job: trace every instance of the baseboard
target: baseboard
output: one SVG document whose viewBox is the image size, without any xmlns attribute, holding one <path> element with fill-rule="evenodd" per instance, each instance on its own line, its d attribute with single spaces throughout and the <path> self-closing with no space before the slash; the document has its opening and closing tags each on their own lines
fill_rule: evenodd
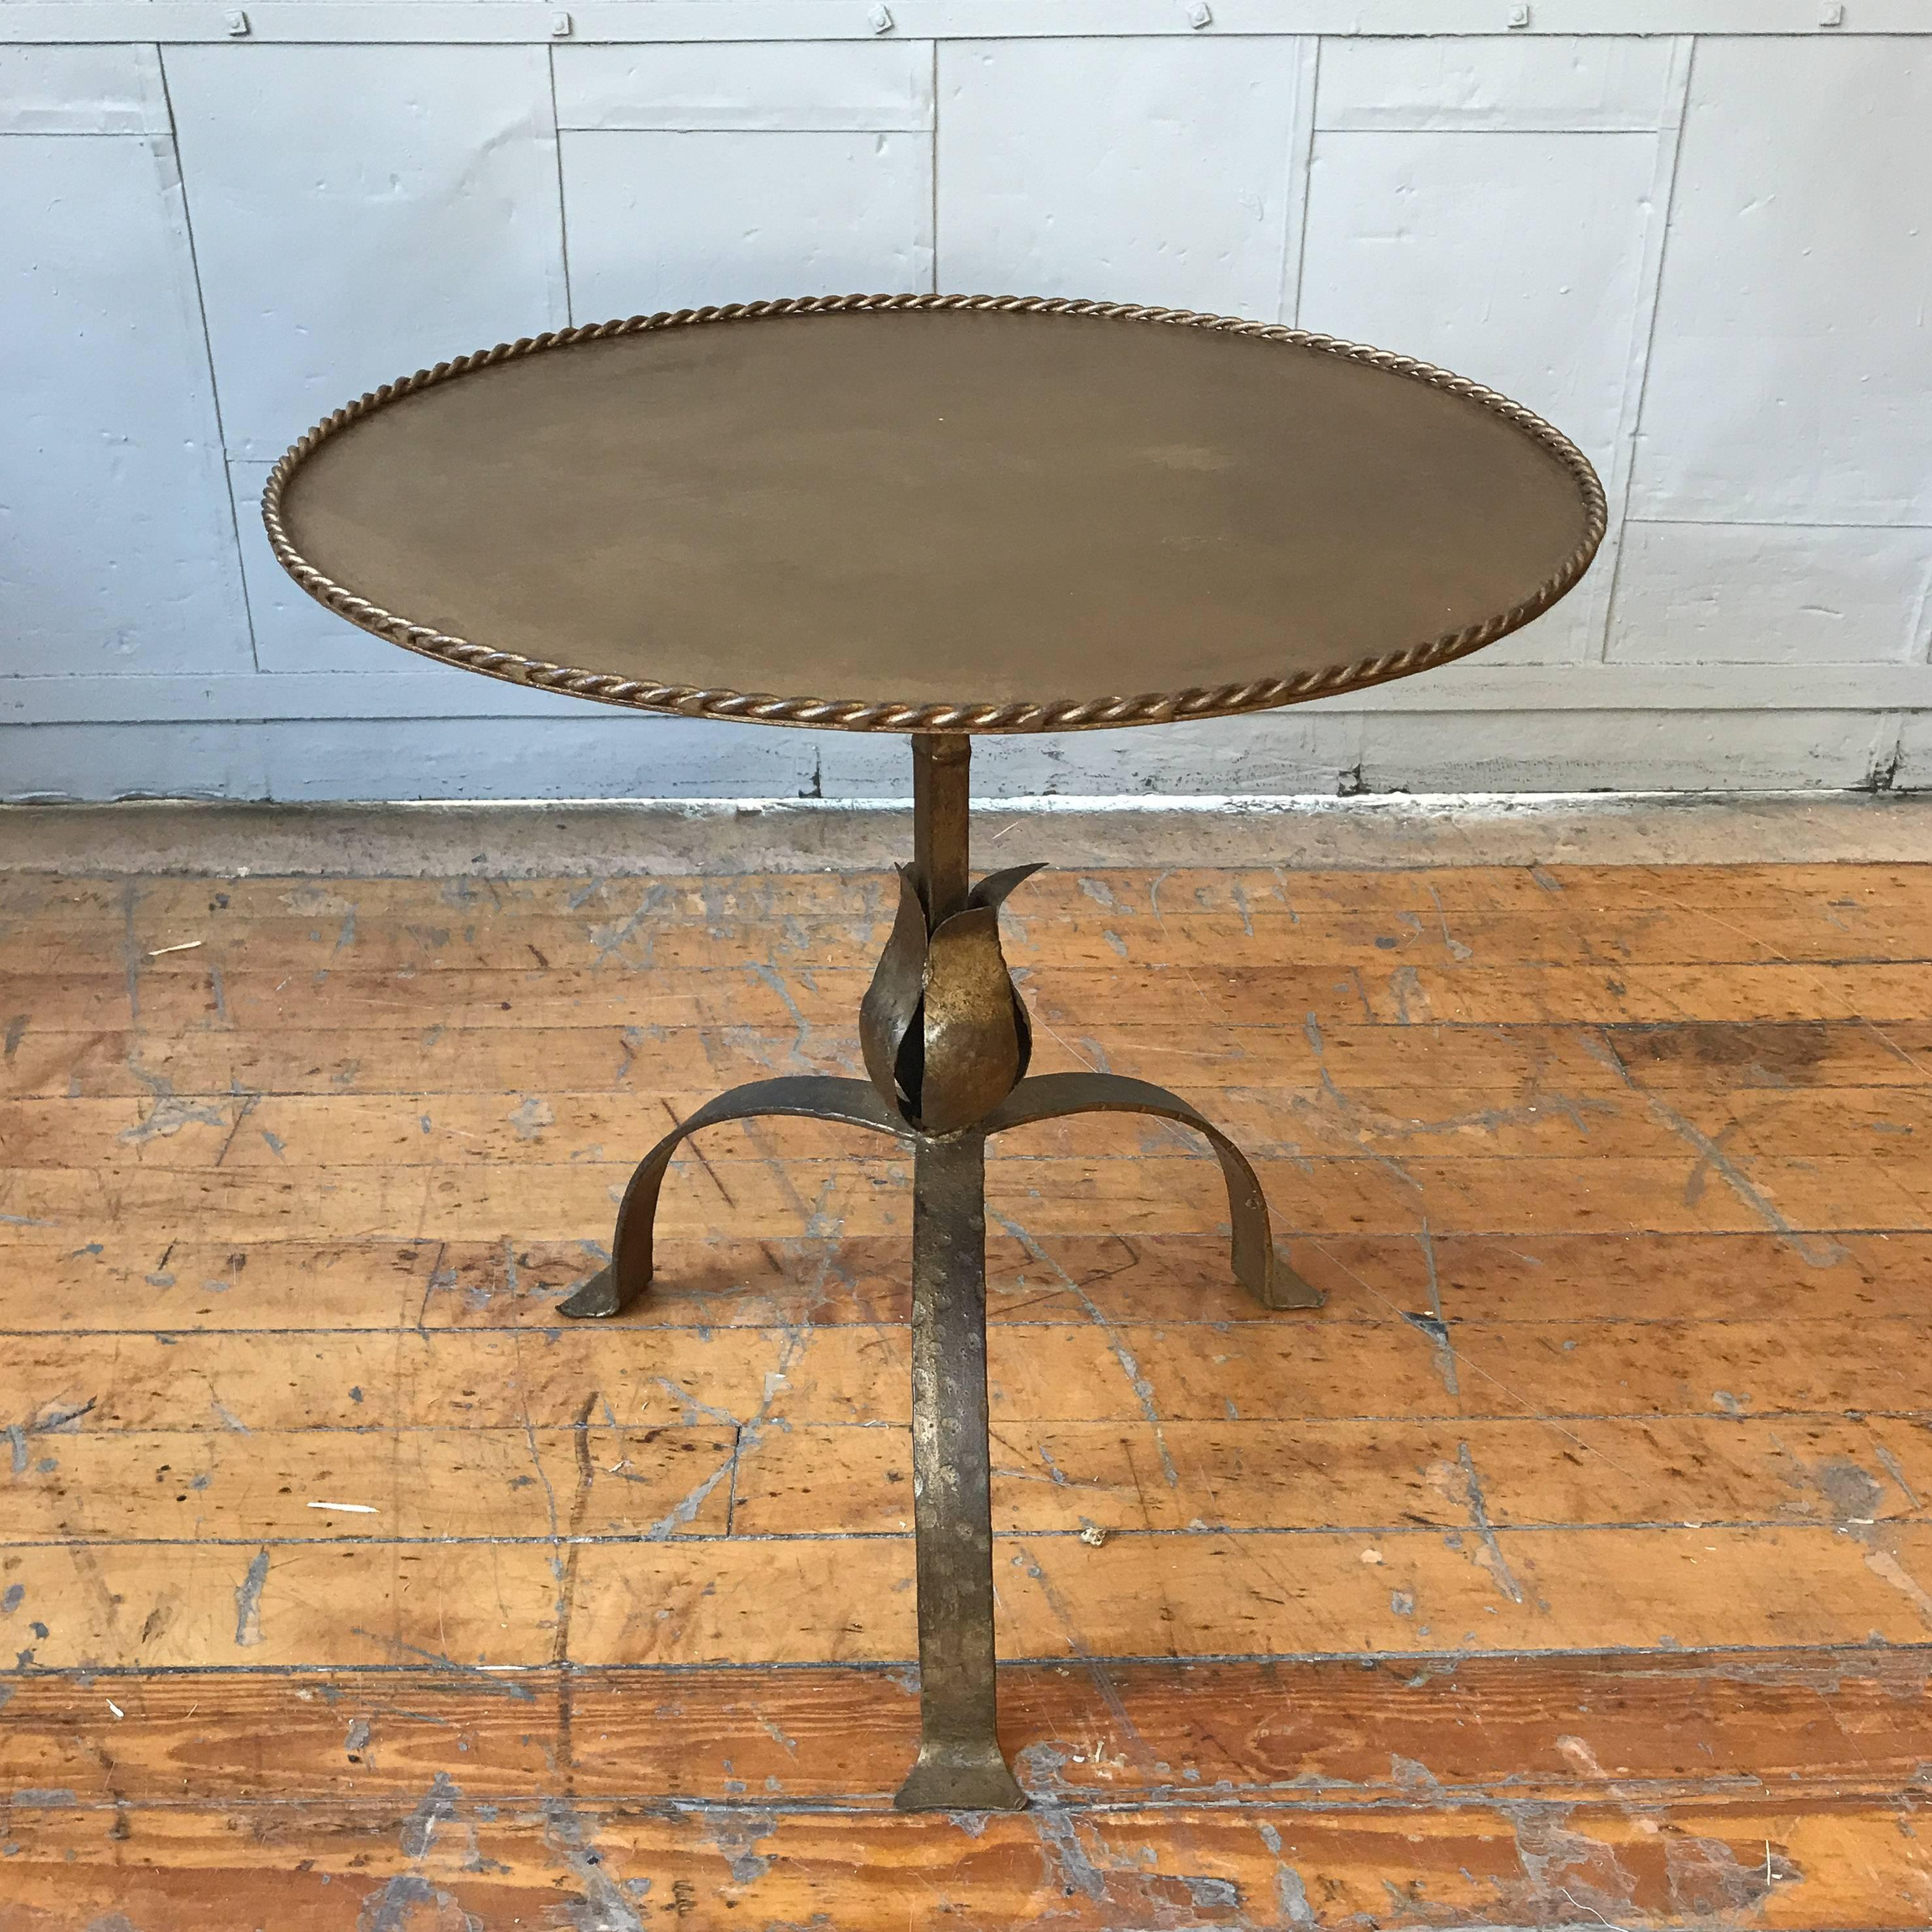
<svg viewBox="0 0 1932 1932">
<path fill-rule="evenodd" d="M 975 848 L 988 863 L 1042 857 L 1061 868 L 1220 867 L 1358 869 L 1453 866 L 1921 862 L 1932 848 L 1932 795 L 1809 793 L 1375 795 L 1356 796 L 1017 798 L 975 808 Z M 903 800 L 770 800 L 290 805 L 204 800 L 0 806 L 0 870 L 99 876 L 542 877 L 879 870 L 908 855 L 910 814 Z"/>
</svg>

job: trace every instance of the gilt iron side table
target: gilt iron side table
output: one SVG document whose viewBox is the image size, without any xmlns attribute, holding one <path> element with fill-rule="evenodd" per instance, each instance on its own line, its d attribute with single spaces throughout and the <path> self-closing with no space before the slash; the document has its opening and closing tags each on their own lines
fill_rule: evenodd
<svg viewBox="0 0 1932 1932">
<path fill-rule="evenodd" d="M 1509 634 L 1553 604 L 1586 571 L 1605 529 L 1604 496 L 1586 458 L 1529 411 L 1472 382 L 1402 357 L 1275 326 L 1184 312 L 1064 300 L 906 296 L 802 298 L 656 315 L 566 330 L 458 358 L 362 397 L 311 430 L 276 466 L 262 506 L 275 555 L 304 590 L 352 623 L 416 652 L 498 678 L 644 711 L 911 736 L 914 838 L 893 927 L 858 1016 L 866 1081 L 813 1076 L 755 1082 L 714 1098 L 649 1152 L 622 1201 L 608 1265 L 562 1304 L 566 1316 L 617 1316 L 648 1286 L 657 1196 L 675 1150 L 698 1128 L 760 1114 L 808 1115 L 892 1136 L 913 1151 L 913 1428 L 922 1742 L 900 1808 L 1012 1808 L 1025 1802 L 998 1744 L 985 1328 L 984 1144 L 1002 1129 L 1094 1110 L 1160 1114 L 1205 1136 L 1227 1180 L 1234 1273 L 1264 1306 L 1306 1309 L 1319 1300 L 1276 1254 L 1256 1174 L 1234 1144 L 1182 1098 L 1144 1082 L 1096 1072 L 1028 1077 L 1029 1024 L 998 944 L 999 904 L 1035 866 L 970 878 L 968 773 L 971 736 L 1153 724 L 1246 712 L 1354 689 L 1447 663 Z"/>
</svg>

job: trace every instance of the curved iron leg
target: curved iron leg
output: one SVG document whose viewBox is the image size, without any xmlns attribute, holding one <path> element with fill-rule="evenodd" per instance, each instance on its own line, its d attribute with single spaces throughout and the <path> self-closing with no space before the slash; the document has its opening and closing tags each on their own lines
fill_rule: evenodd
<svg viewBox="0 0 1932 1932">
<path fill-rule="evenodd" d="M 654 1218 L 662 1184 L 675 1151 L 684 1139 L 702 1127 L 758 1116 L 796 1116 L 832 1120 L 906 1138 L 910 1132 L 903 1122 L 889 1114 L 876 1090 L 866 1082 L 826 1076 L 787 1076 L 744 1084 L 716 1096 L 658 1142 L 634 1173 L 620 1208 L 612 1244 L 612 1261 L 560 1304 L 560 1312 L 572 1318 L 606 1318 L 621 1313 L 644 1289 L 652 1277 Z"/>
<path fill-rule="evenodd" d="M 1228 1196 L 1233 1272 L 1252 1296 L 1266 1307 L 1280 1309 L 1319 1307 L 1324 1296 L 1300 1277 L 1274 1251 L 1267 1202 L 1252 1167 L 1234 1144 L 1209 1120 L 1180 1097 L 1154 1084 L 1118 1075 L 1083 1072 L 1039 1076 L 1023 1081 L 981 1124 L 986 1132 L 1085 1112 L 1114 1111 L 1144 1113 L 1176 1120 L 1201 1132 L 1212 1145 L 1222 1170 Z"/>
</svg>

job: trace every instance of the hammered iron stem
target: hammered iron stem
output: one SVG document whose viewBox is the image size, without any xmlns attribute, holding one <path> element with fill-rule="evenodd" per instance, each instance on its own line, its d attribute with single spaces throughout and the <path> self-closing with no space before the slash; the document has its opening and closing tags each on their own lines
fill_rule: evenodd
<svg viewBox="0 0 1932 1932">
<path fill-rule="evenodd" d="M 620 1210 L 610 1264 L 561 1304 L 575 1318 L 620 1315 L 651 1280 L 653 1220 L 661 1186 L 679 1145 L 700 1127 L 763 1115 L 797 1115 L 859 1126 L 909 1144 L 914 1155 L 912 1396 L 922 1738 L 917 1760 L 894 1801 L 899 1809 L 1017 1809 L 1027 1802 L 998 1744 L 986 1359 L 984 1148 L 990 1133 L 1084 1112 L 1136 1112 L 1177 1121 L 1202 1132 L 1214 1150 L 1227 1185 L 1234 1273 L 1253 1298 L 1270 1309 L 1316 1308 L 1322 1298 L 1276 1256 L 1265 1199 L 1252 1166 L 1223 1133 L 1180 1096 L 1136 1078 L 1090 1072 L 1024 1077 L 1030 1034 L 998 942 L 998 902 L 1036 866 L 1019 867 L 970 882 L 966 737 L 914 736 L 914 862 L 902 870 L 899 914 L 861 1014 L 868 1082 L 818 1076 L 751 1082 L 715 1098 L 662 1140 L 634 1172 Z"/>
</svg>

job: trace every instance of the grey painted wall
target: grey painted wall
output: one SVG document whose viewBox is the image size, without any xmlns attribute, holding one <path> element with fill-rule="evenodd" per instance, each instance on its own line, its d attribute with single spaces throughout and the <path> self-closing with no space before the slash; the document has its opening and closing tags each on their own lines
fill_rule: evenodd
<svg viewBox="0 0 1932 1932">
<path fill-rule="evenodd" d="M 1369 37 L 1326 0 L 1218 0 L 1198 28 L 1179 0 L 909 0 L 885 13 L 841 0 L 364 7 L 273 0 L 237 17 L 202 4 L 0 4 L 0 338 L 9 344 L 0 479 L 0 796 L 203 794 L 250 797 L 873 795 L 904 788 L 899 741 L 638 717 L 429 667 L 356 632 L 304 599 L 272 564 L 254 507 L 268 466 L 311 422 L 352 394 L 453 352 L 575 321 L 767 294 L 946 287 L 1130 298 L 1286 320 L 1438 361 L 1528 401 L 1587 448 L 1610 488 L 1612 534 L 1592 577 L 1557 611 L 1480 658 L 1400 686 L 1262 718 L 985 745 L 988 790 L 1225 792 L 1923 784 L 1932 772 L 1932 18 L 1911 0 L 1862 0 L 1848 30 L 1789 0 L 1571 0 L 1510 32 L 1508 8 L 1460 0 L 1380 0 Z"/>
</svg>

